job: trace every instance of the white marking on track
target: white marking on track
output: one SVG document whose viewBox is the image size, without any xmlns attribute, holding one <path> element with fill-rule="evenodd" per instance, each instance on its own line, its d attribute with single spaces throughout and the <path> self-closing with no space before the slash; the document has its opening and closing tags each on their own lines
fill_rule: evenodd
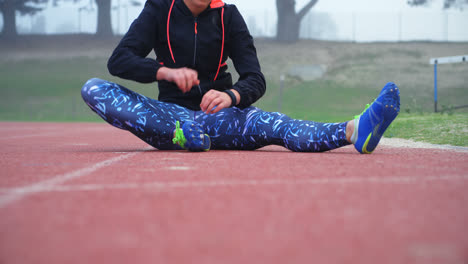
<svg viewBox="0 0 468 264">
<path fill-rule="evenodd" d="M 305 179 L 290 180 L 278 179 L 248 180 L 227 180 L 205 181 L 178 181 L 164 182 L 130 183 L 108 184 L 91 184 L 69 185 L 58 185 L 54 184 L 48 185 L 45 184 L 24 190 L 24 188 L 10 189 L 17 193 L 25 193 L 29 192 L 33 193 L 46 192 L 60 192 L 83 191 L 117 190 L 146 189 L 161 191 L 167 191 L 172 189 L 193 188 L 237 187 L 242 186 L 260 186 L 283 185 L 331 185 L 336 184 L 340 185 L 365 183 L 376 184 L 397 184 L 404 185 L 424 182 L 447 181 L 468 180 L 468 175 L 466 176 L 424 176 L 412 177 L 408 176 L 394 177 L 357 177 L 327 178 Z"/>
<path fill-rule="evenodd" d="M 187 171 L 193 169 L 192 167 L 182 166 L 170 166 L 172 167 L 167 167 L 167 169 L 172 170 L 178 170 Z"/>
<path fill-rule="evenodd" d="M 86 143 L 74 143 L 72 144 L 67 144 L 65 145 L 78 146 L 88 146 L 92 144 Z"/>
<path fill-rule="evenodd" d="M 16 201 L 21 199 L 31 194 L 42 192 L 49 189 L 52 190 L 56 185 L 61 184 L 67 181 L 85 176 L 104 167 L 107 167 L 113 164 L 136 155 L 142 152 L 137 152 L 135 153 L 130 153 L 105 160 L 97 163 L 91 166 L 87 167 L 67 173 L 54 176 L 51 178 L 28 186 L 10 189 L 7 193 L 0 196 L 0 208 L 4 207 L 9 204 Z M 144 151 L 149 150 L 154 148 L 145 148 Z"/>
</svg>

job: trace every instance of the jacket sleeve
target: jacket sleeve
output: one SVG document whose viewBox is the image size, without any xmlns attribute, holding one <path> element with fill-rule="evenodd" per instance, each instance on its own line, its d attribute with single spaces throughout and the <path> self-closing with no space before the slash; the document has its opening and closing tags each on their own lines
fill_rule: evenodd
<svg viewBox="0 0 468 264">
<path fill-rule="evenodd" d="M 147 1 L 143 10 L 139 16 L 132 24 L 129 30 L 122 39 L 112 54 L 107 64 L 109 72 L 113 75 L 126 79 L 132 80 L 143 83 L 156 82 L 156 74 L 160 67 L 162 67 L 156 60 L 145 57 L 152 51 L 158 33 L 156 24 L 157 20 L 156 9 L 154 0 L 147 0 Z"/>
<path fill-rule="evenodd" d="M 231 5 L 233 9 L 232 14 L 230 37 L 230 41 L 231 51 L 230 56 L 233 62 L 234 66 L 240 77 L 237 83 L 234 84 L 233 88 L 240 93 L 241 101 L 238 107 L 243 108 L 248 107 L 264 95 L 266 88 L 264 75 L 262 74 L 252 36 L 250 34 L 243 18 L 235 6 Z"/>
</svg>

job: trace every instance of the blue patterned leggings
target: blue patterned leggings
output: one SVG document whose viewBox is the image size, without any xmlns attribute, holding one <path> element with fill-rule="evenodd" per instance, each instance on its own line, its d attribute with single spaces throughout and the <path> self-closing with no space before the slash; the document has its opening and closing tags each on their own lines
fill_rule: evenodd
<svg viewBox="0 0 468 264">
<path fill-rule="evenodd" d="M 284 114 L 273 112 L 266 112 L 255 107 L 250 107 L 243 109 L 235 107 L 224 109 L 215 114 L 206 114 L 201 111 L 193 111 L 176 104 L 163 102 L 146 97 L 114 83 L 94 78 L 86 82 L 81 92 L 83 98 L 90 108 L 111 125 L 129 131 L 150 145 L 161 150 L 175 150 L 181 147 L 172 143 L 173 133 L 176 121 L 184 122 L 188 120 L 200 123 L 211 140 L 211 149 L 222 149 L 253 150 L 269 145 L 278 145 L 283 146 L 293 151 L 308 152 L 321 152 L 344 146 L 349 144 L 346 138 L 346 123 L 322 123 L 292 119 Z"/>
</svg>

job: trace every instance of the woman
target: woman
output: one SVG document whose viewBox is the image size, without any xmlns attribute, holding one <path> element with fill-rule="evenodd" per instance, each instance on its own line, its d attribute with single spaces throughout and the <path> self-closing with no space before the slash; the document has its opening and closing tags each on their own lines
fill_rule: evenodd
<svg viewBox="0 0 468 264">
<path fill-rule="evenodd" d="M 353 143 L 360 153 L 371 153 L 377 145 L 383 133 L 399 112 L 399 91 L 395 84 L 389 83 L 383 88 L 378 98 L 356 119 L 342 123 L 321 123 L 291 119 L 283 114 L 266 112 L 252 106 L 265 92 L 265 80 L 260 68 L 253 40 L 241 15 L 234 5 L 225 4 L 220 0 L 148 0 L 142 12 L 134 22 L 109 59 L 108 68 L 113 75 L 143 83 L 159 82 L 159 100 L 145 97 L 114 83 L 94 78 L 88 81 L 82 88 L 82 96 L 91 109 L 112 125 L 129 131 L 156 148 L 162 150 L 185 149 L 196 151 L 215 149 L 253 150 L 270 144 L 281 145 L 293 151 L 314 152 L 326 151 Z M 240 77 L 234 85 L 225 63 L 228 57 L 232 59 L 234 66 Z M 152 49 L 156 52 L 157 60 L 146 58 Z"/>
</svg>

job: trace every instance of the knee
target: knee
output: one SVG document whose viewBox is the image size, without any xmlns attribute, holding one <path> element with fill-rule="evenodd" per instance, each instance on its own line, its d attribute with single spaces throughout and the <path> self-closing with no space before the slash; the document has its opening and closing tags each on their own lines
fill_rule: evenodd
<svg viewBox="0 0 468 264">
<path fill-rule="evenodd" d="M 91 97 L 91 92 L 97 88 L 101 85 L 107 81 L 97 78 L 93 78 L 91 79 L 90 79 L 82 86 L 81 91 L 82 98 L 87 102 L 88 102 Z"/>
</svg>

